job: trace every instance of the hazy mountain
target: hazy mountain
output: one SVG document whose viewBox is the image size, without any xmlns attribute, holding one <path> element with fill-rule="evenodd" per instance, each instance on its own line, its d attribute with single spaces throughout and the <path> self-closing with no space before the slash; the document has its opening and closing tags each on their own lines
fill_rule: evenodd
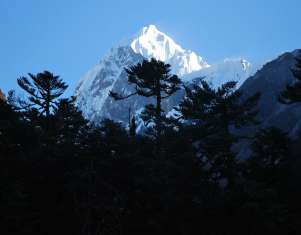
<svg viewBox="0 0 301 235">
<path fill-rule="evenodd" d="M 292 135 L 296 135 L 300 131 L 301 125 L 301 104 L 285 105 L 278 102 L 277 98 L 282 91 L 283 91 L 287 84 L 292 84 L 295 80 L 291 72 L 291 68 L 293 68 L 295 64 L 295 58 L 301 50 L 296 50 L 289 53 L 285 53 L 264 65 L 255 75 L 247 79 L 241 87 L 241 89 L 247 97 L 248 96 L 260 91 L 261 95 L 258 108 L 259 110 L 258 119 L 262 122 L 261 126 L 269 126 L 274 125 L 288 132 Z"/>
<path fill-rule="evenodd" d="M 240 87 L 245 80 L 253 74 L 255 70 L 251 64 L 251 63 L 244 59 L 238 58 L 230 59 L 232 58 L 227 58 L 220 62 L 212 65 L 208 67 L 192 73 L 183 76 L 182 79 L 184 81 L 189 82 L 196 78 L 204 78 L 214 87 L 218 87 L 226 81 L 234 80 L 238 82 L 237 86 Z"/>
</svg>

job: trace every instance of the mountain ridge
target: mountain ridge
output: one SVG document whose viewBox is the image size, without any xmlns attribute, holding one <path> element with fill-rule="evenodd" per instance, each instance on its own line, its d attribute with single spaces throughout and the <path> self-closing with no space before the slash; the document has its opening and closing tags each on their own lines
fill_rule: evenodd
<svg viewBox="0 0 301 235">
<path fill-rule="evenodd" d="M 260 127 L 275 126 L 287 132 L 292 136 L 297 136 L 301 129 L 301 104 L 286 105 L 279 102 L 278 97 L 285 87 L 296 81 L 290 70 L 295 66 L 295 59 L 297 55 L 301 54 L 301 49 L 297 49 L 291 52 L 285 52 L 267 63 L 256 73 L 245 81 L 240 88 L 243 93 L 246 97 L 258 92 L 262 93 L 259 101 L 258 108 L 259 112 L 257 116 L 258 119 L 261 123 Z"/>
<path fill-rule="evenodd" d="M 117 92 L 130 93 L 132 89 L 127 81 L 127 75 L 124 70 L 124 68 L 135 65 L 145 59 L 155 58 L 171 65 L 171 72 L 179 76 L 185 82 L 191 82 L 200 75 L 207 78 L 212 83 L 218 84 L 231 80 L 238 80 L 240 85 L 251 73 L 251 67 L 249 62 L 241 58 L 237 60 L 229 59 L 217 64 L 210 65 L 200 56 L 191 50 L 184 49 L 168 36 L 160 31 L 154 25 L 150 25 L 143 28 L 133 37 L 111 49 L 108 54 L 101 59 L 99 63 L 92 68 L 80 81 L 75 93 L 77 100 L 77 105 L 87 119 L 97 124 L 102 118 L 109 118 L 116 121 L 127 122 L 128 116 L 128 109 L 132 110 L 134 114 L 139 113 L 144 106 L 153 101 L 142 97 L 132 97 L 125 101 L 114 102 L 109 95 L 109 91 L 113 90 Z M 168 113 L 183 97 L 183 92 L 179 92 L 163 103 L 164 108 Z M 196 73 L 194 77 L 188 77 L 192 73 Z M 227 74 L 226 78 L 222 77 L 221 74 Z M 244 67 L 248 64 L 248 70 Z"/>
</svg>

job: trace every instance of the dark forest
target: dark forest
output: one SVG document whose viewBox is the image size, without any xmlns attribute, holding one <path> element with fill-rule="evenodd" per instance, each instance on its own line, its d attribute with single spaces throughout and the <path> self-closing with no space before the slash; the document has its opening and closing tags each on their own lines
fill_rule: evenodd
<svg viewBox="0 0 301 235">
<path fill-rule="evenodd" d="M 168 64 L 152 59 L 125 69 L 129 83 L 135 88 L 133 94 L 119 94 L 112 90 L 110 94 L 114 103 L 132 96 L 142 96 L 156 101 L 147 105 L 139 117 L 129 117 L 129 123 L 125 125 L 109 119 L 103 119 L 96 125 L 85 119 L 76 105 L 76 97 L 65 98 L 64 93 L 68 86 L 59 76 L 47 71 L 18 78 L 17 83 L 28 96 L 21 98 L 12 91 L 5 95 L 0 93 L 0 234 L 41 234 L 45 235 L 62 234 L 84 235 L 135 234 L 208 234 L 212 235 L 301 234 L 301 194 L 300 173 L 301 165 L 300 150 L 301 136 L 293 139 L 287 133 L 273 126 L 261 128 L 257 119 L 259 93 L 246 97 L 240 89 L 236 89 L 236 82 L 228 82 L 215 89 L 204 80 L 186 87 L 177 76 L 172 74 Z M 293 71 L 296 82 L 284 89 L 277 99 L 285 105 L 301 102 L 301 60 L 296 57 L 296 67 Z M 176 115 L 168 116 L 161 105 L 161 101 L 171 96 L 180 89 L 185 90 L 185 97 L 174 109 Z M 143 122 L 144 128 L 138 131 L 138 122 Z M 249 151 L 242 151 L 241 146 Z M 240 144 L 247 142 L 247 146 Z"/>
</svg>

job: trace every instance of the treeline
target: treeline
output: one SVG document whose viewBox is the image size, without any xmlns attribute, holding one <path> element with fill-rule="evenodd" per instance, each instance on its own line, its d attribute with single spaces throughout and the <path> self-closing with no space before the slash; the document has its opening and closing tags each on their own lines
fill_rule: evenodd
<svg viewBox="0 0 301 235">
<path fill-rule="evenodd" d="M 273 127 L 259 130 L 252 136 L 243 135 L 245 128 L 256 130 L 258 124 L 256 107 L 260 94 L 245 98 L 236 87 L 236 82 L 229 82 L 214 90 L 206 81 L 185 87 L 177 76 L 170 74 L 170 66 L 152 59 L 126 69 L 129 83 L 133 84 L 135 92 L 131 94 L 118 94 L 112 90 L 111 95 L 116 101 L 136 95 L 155 98 L 155 102 L 146 106 L 140 117 L 132 117 L 127 127 L 106 118 L 97 125 L 89 123 L 75 105 L 75 97 L 61 98 L 67 86 L 60 77 L 47 71 L 18 79 L 18 84 L 28 95 L 26 99 L 21 99 L 11 92 L 0 100 L 0 234 L 71 234 L 75 235 L 122 234 L 210 234 L 215 235 L 250 234 L 301 234 L 301 229 L 300 140 L 292 140 L 285 132 Z M 279 101 L 288 104 L 301 101 L 301 63 L 299 59 L 294 73 L 297 83 L 289 87 L 279 96 Z M 162 109 L 161 102 L 175 93 L 183 85 L 187 95 L 170 116 Z M 144 125 L 143 133 L 137 133 L 137 125 L 143 121 Z"/>
</svg>

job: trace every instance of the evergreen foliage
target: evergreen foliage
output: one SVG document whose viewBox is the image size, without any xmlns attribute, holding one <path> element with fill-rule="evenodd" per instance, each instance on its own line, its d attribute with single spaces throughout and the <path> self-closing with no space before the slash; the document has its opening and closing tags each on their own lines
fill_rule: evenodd
<svg viewBox="0 0 301 235">
<path fill-rule="evenodd" d="M 27 92 L 29 96 L 28 100 L 29 102 L 29 106 L 36 106 L 41 113 L 49 117 L 52 111 L 56 106 L 56 99 L 62 95 L 68 86 L 57 76 L 53 74 L 48 71 L 44 71 L 43 73 L 38 73 L 38 75 L 28 74 L 30 79 L 26 78 L 27 77 L 22 77 L 17 80 L 18 84 L 23 90 Z"/>
<path fill-rule="evenodd" d="M 25 89 L 31 92 L 29 98 L 23 102 L 30 104 L 30 108 L 17 110 L 19 100 L 11 92 L 6 101 L 0 100 L 0 234 L 32 235 L 37 234 L 49 235 L 58 234 L 90 235 L 107 234 L 211 234 L 215 235 L 300 234 L 301 230 L 300 175 L 299 140 L 295 143 L 281 130 L 274 128 L 262 129 L 247 139 L 239 134 L 238 130 L 256 124 L 256 105 L 259 95 L 244 97 L 235 87 L 235 82 L 230 82 L 214 90 L 205 81 L 186 88 L 186 96 L 177 108 L 178 116 L 174 120 L 160 119 L 163 124 L 160 140 L 162 158 L 156 158 L 157 139 L 136 132 L 136 119 L 132 116 L 129 133 L 122 124 L 106 119 L 98 125 L 93 125 L 85 119 L 75 105 L 74 97 L 58 99 L 66 87 L 65 83 L 58 81 L 62 86 L 49 104 L 49 116 L 47 117 L 45 99 L 37 100 L 44 91 L 39 93 L 40 86 L 23 80 Z M 150 79 L 154 77 L 152 71 L 154 64 L 160 68 L 167 68 L 160 61 L 143 62 L 151 72 L 152 77 L 139 66 L 130 71 L 135 79 L 139 71 Z M 249 158 L 239 158 L 234 146 L 241 144 L 242 140 L 249 140 L 251 154 Z M 152 90 L 142 85 L 143 92 L 150 94 Z M 39 77 L 38 84 L 43 84 L 44 75 Z M 46 117 L 51 128 L 43 125 Z"/>
<path fill-rule="evenodd" d="M 164 111 L 162 108 L 162 101 L 172 96 L 175 92 L 179 90 L 181 82 L 179 78 L 175 75 L 170 74 L 171 69 L 169 64 L 165 64 L 164 62 L 156 60 L 157 59 L 152 59 L 149 61 L 144 59 L 143 62 L 131 67 L 126 69 L 126 73 L 128 74 L 128 82 L 135 87 L 135 92 L 127 95 L 119 94 L 115 92 L 111 91 L 110 94 L 115 100 L 120 100 L 128 98 L 132 96 L 137 95 L 145 97 L 154 97 L 156 101 L 155 100 L 155 104 L 150 104 L 146 105 L 144 110 L 142 114 L 142 118 L 146 125 L 147 126 L 155 122 L 155 131 L 154 135 L 156 138 L 157 144 L 157 148 L 160 149 L 160 140 L 162 133 L 163 128 L 163 124 L 165 117 Z"/>
<path fill-rule="evenodd" d="M 235 130 L 251 124 L 255 124 L 256 106 L 260 95 L 256 94 L 248 98 L 243 100 L 241 92 L 235 89 L 236 82 L 229 82 L 216 89 L 211 88 L 206 81 L 201 81 L 200 85 L 195 84 L 190 87 L 186 87 L 186 96 L 177 109 L 178 113 L 178 117 L 188 121 L 199 130 L 196 132 L 191 132 L 193 141 L 196 143 L 197 151 L 203 165 L 210 173 L 210 177 L 215 181 L 219 181 L 222 179 L 226 179 L 228 183 L 233 183 L 234 180 L 238 178 L 237 160 L 233 151 L 233 145 L 239 141 L 240 137 L 235 134 Z"/>
</svg>

